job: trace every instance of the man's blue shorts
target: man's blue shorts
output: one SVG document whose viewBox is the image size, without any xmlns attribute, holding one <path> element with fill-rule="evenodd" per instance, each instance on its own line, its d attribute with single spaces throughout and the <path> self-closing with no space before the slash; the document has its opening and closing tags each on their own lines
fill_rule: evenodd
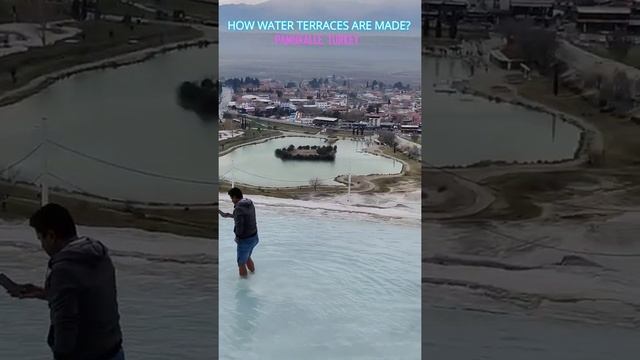
<svg viewBox="0 0 640 360">
<path fill-rule="evenodd" d="M 246 238 L 237 241 L 237 262 L 239 266 L 245 264 L 248 260 L 251 255 L 254 248 L 258 244 L 259 240 L 257 233 L 256 235 Z"/>
</svg>

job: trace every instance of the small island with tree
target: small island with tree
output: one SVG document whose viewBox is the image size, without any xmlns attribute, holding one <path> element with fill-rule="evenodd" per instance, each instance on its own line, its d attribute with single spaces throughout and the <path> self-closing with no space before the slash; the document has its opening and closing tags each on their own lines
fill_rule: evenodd
<svg viewBox="0 0 640 360">
<path fill-rule="evenodd" d="M 218 110 L 219 106 L 218 101 L 221 90 L 221 88 L 218 81 L 215 82 L 210 79 L 204 79 L 200 84 L 193 82 L 185 81 L 177 89 L 178 102 L 181 107 L 186 110 L 192 111 L 199 115 L 204 120 L 212 120 L 218 118 Z"/>
<path fill-rule="evenodd" d="M 310 146 L 308 145 L 295 147 L 293 144 L 288 147 L 275 150 L 275 156 L 283 160 L 302 160 L 325 161 L 335 161 L 335 157 L 337 150 L 337 146 L 333 146 L 329 145 L 325 146 Z"/>
</svg>

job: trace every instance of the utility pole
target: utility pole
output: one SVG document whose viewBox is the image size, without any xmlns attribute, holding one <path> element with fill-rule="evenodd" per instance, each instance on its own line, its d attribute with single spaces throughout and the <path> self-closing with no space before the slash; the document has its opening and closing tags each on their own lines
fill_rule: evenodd
<svg viewBox="0 0 640 360">
<path fill-rule="evenodd" d="M 559 84 L 559 73 L 558 75 L 559 70 L 559 66 L 558 62 L 555 62 L 553 65 L 554 76 L 553 81 L 553 90 L 554 96 L 558 96 Z"/>
<path fill-rule="evenodd" d="M 351 191 L 351 173 L 349 173 L 348 178 L 348 197 L 347 201 L 350 202 L 351 198 L 350 199 Z"/>
<path fill-rule="evenodd" d="M 234 169 L 234 162 L 232 159 L 232 168 L 230 174 L 231 172 L 231 183 L 233 189 L 235 187 L 234 172 L 233 173 Z"/>
<path fill-rule="evenodd" d="M 42 157 L 42 174 L 40 182 L 41 190 L 41 206 L 46 206 L 49 202 L 48 176 L 48 165 L 47 136 L 47 118 L 43 116 L 42 121 L 42 141 L 41 145 Z"/>
<path fill-rule="evenodd" d="M 46 16 L 45 12 L 44 5 L 45 0 L 40 0 L 39 3 L 40 18 L 41 26 L 41 36 L 42 46 L 46 46 L 46 33 L 47 27 Z"/>
</svg>

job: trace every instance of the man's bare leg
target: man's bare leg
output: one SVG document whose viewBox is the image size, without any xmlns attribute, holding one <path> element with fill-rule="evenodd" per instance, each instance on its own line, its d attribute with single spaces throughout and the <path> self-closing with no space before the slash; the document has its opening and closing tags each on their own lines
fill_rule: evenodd
<svg viewBox="0 0 640 360">
<path fill-rule="evenodd" d="M 253 273 L 255 272 L 255 267 L 254 263 L 251 258 L 250 256 L 247 261 L 246 265 L 249 271 Z"/>
<path fill-rule="evenodd" d="M 239 268 L 239 273 L 240 277 L 245 278 L 248 276 L 247 268 L 245 264 L 242 264 L 238 266 Z"/>
</svg>

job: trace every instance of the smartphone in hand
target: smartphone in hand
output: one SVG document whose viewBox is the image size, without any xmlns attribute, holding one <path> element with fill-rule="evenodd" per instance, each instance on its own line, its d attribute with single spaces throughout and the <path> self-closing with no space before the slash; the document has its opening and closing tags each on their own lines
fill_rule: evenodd
<svg viewBox="0 0 640 360">
<path fill-rule="evenodd" d="M 16 295 L 20 292 L 21 288 L 21 286 L 13 281 L 3 273 L 0 273 L 0 286 L 4 287 L 10 294 L 16 294 Z"/>
</svg>

